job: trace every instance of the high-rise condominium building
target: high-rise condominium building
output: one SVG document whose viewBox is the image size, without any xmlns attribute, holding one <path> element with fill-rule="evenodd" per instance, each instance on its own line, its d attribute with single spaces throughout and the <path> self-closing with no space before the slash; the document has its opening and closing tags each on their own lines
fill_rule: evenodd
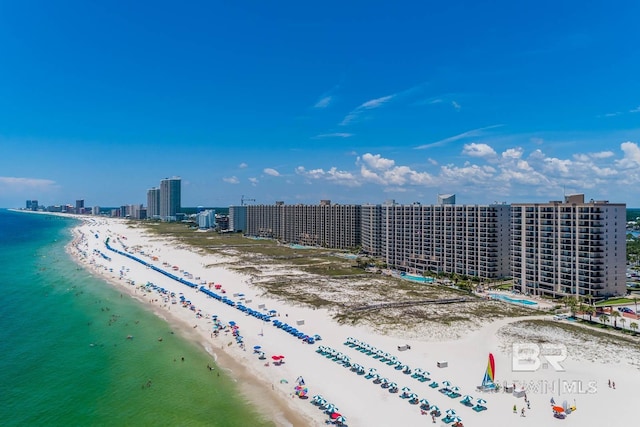
<svg viewBox="0 0 640 427">
<path fill-rule="evenodd" d="M 318 205 L 286 205 L 280 201 L 273 205 L 254 205 L 246 206 L 247 212 L 247 235 L 273 238 L 286 242 L 304 245 L 327 247 L 341 249 L 349 249 L 357 247 L 360 243 L 360 205 L 341 205 L 333 204 L 328 200 L 324 200 Z"/>
<path fill-rule="evenodd" d="M 244 232 L 247 227 L 247 206 L 229 206 L 229 222 L 228 229 L 233 232 Z"/>
<path fill-rule="evenodd" d="M 198 224 L 199 229 L 205 230 L 210 229 L 216 227 L 215 216 L 215 210 L 204 210 L 196 214 L 196 221 Z"/>
<path fill-rule="evenodd" d="M 422 274 L 426 272 L 444 273 L 474 276 L 490 280 L 509 276 L 509 205 L 455 205 L 447 202 L 454 200 L 452 195 L 440 201 L 439 205 L 423 205 L 416 203 L 409 205 L 398 205 L 391 201 L 381 205 L 366 205 L 362 207 L 362 248 L 364 252 L 383 259 L 389 268 L 416 274 Z"/>
<path fill-rule="evenodd" d="M 565 200 L 539 204 L 512 204 L 511 209 L 512 220 L 511 259 L 514 287 L 522 292 L 536 295 L 563 296 L 570 295 L 578 297 L 599 299 L 613 295 L 624 295 L 626 291 L 626 204 L 611 204 L 606 201 L 584 201 L 584 194 L 565 196 Z"/>
<path fill-rule="evenodd" d="M 176 221 L 176 214 L 181 210 L 181 179 L 177 177 L 172 178 L 166 178 L 160 181 L 160 218 L 164 221 Z"/>
<path fill-rule="evenodd" d="M 153 187 L 147 191 L 147 218 L 156 219 L 160 218 L 160 189 Z"/>
</svg>

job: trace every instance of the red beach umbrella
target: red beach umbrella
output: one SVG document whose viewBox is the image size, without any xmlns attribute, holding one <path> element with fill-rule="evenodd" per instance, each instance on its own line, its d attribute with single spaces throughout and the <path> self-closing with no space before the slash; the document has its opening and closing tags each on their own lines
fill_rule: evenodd
<svg viewBox="0 0 640 427">
<path fill-rule="evenodd" d="M 330 418 L 335 420 L 336 419 L 341 416 L 341 414 L 337 412 L 333 412 L 330 416 Z"/>
<path fill-rule="evenodd" d="M 275 355 L 271 357 L 273 358 L 272 359 L 275 361 L 280 360 L 281 357 L 276 355 Z"/>
</svg>

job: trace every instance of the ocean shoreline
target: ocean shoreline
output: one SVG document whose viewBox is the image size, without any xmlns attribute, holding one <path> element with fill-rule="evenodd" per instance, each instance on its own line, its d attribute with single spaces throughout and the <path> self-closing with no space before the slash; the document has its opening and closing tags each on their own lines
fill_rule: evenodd
<svg viewBox="0 0 640 427">
<path fill-rule="evenodd" d="M 522 400 L 506 394 L 479 395 L 475 388 L 486 365 L 486 354 L 490 351 L 495 353 L 498 364 L 498 382 L 565 381 L 595 381 L 599 384 L 598 395 L 575 394 L 578 410 L 563 422 L 572 425 L 590 425 L 591 421 L 607 419 L 591 409 L 601 403 L 619 411 L 631 404 L 633 378 L 640 378 L 634 364 L 634 353 L 624 352 L 617 357 L 599 358 L 597 348 L 585 348 L 581 357 L 567 361 L 569 374 L 557 374 L 552 372 L 522 373 L 509 372 L 508 336 L 503 331 L 521 335 L 516 323 L 527 319 L 503 319 L 492 322 L 460 338 L 441 342 L 431 342 L 427 339 L 413 338 L 405 340 L 400 336 L 380 335 L 363 326 L 337 325 L 326 310 L 317 310 L 296 306 L 258 294 L 241 274 L 218 267 L 207 270 L 206 265 L 234 262 L 231 257 L 210 256 L 192 252 L 189 248 L 177 248 L 167 239 L 150 236 L 122 221 L 87 217 L 73 231 L 91 230 L 90 224 L 102 221 L 101 233 L 124 234 L 132 246 L 139 245 L 148 253 L 155 250 L 160 257 L 187 268 L 199 276 L 213 275 L 229 289 L 229 294 L 243 292 L 269 308 L 276 307 L 279 313 L 291 314 L 290 319 L 305 319 L 305 328 L 318 330 L 324 337 L 319 343 L 348 354 L 351 350 L 342 344 L 347 336 L 352 336 L 387 350 L 394 350 L 397 345 L 408 343 L 412 349 L 398 354 L 411 366 L 423 364 L 440 380 L 451 379 L 466 393 L 489 400 L 489 410 L 479 414 L 465 409 L 456 400 L 451 400 L 365 356 L 350 353 L 354 360 L 389 374 L 440 406 L 449 405 L 462 416 L 466 426 L 487 426 L 512 422 L 510 409 L 513 405 L 522 406 Z M 79 252 L 69 248 L 80 264 L 119 288 L 126 289 L 162 318 L 170 317 L 169 323 L 180 329 L 180 333 L 217 357 L 219 365 L 236 378 L 244 396 L 277 425 L 322 425 L 329 419 L 317 407 L 302 399 L 292 399 L 294 378 L 304 375 L 311 394 L 321 394 L 338 406 L 347 418 L 348 426 L 389 425 L 421 425 L 428 421 L 418 409 L 392 394 L 384 392 L 348 370 L 314 353 L 316 346 L 303 344 L 268 324 L 258 324 L 251 318 L 238 321 L 249 349 L 256 343 L 270 348 L 269 353 L 287 353 L 287 362 L 281 367 L 266 367 L 251 354 L 234 344 L 228 345 L 224 337 L 214 339 L 207 335 L 212 323 L 202 319 L 199 323 L 194 321 L 187 310 L 171 310 L 161 304 L 150 302 L 150 295 L 141 296 L 113 272 L 109 272 L 98 258 L 90 256 L 82 260 Z M 197 307 L 206 307 L 207 314 L 216 313 L 226 320 L 244 318 L 238 311 L 209 298 L 200 292 L 187 292 Z M 521 422 L 527 425 L 545 425 L 551 417 L 547 408 L 549 396 L 540 396 L 532 390 L 530 398 L 533 403 L 531 410 Z M 618 379 L 617 395 L 607 396 L 606 379 L 609 375 Z M 440 360 L 448 360 L 450 368 L 438 369 L 434 363 Z M 136 274 L 148 278 L 149 272 L 136 265 Z M 279 383 L 278 378 L 286 379 L 289 383 Z M 531 319 L 542 319 L 546 316 L 532 316 Z M 216 263 L 204 261 L 216 258 Z"/>
</svg>

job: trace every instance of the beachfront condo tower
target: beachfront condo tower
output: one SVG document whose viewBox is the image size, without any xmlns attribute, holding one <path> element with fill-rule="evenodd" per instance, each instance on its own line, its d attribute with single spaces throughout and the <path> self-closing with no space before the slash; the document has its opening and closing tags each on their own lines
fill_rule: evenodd
<svg viewBox="0 0 640 427">
<path fill-rule="evenodd" d="M 176 216 L 181 208 L 181 179 L 177 176 L 172 178 L 166 178 L 160 181 L 160 217 L 162 221 L 176 221 Z"/>
<path fill-rule="evenodd" d="M 229 206 L 229 216 L 228 214 L 229 221 L 228 230 L 235 232 L 245 232 L 247 225 L 247 207 L 243 205 L 239 206 Z"/>
<path fill-rule="evenodd" d="M 587 299 L 599 299 L 615 295 L 624 295 L 626 291 L 626 205 L 592 200 L 585 203 L 583 194 L 565 196 L 565 201 L 552 201 L 548 203 L 520 203 L 511 205 L 511 259 L 514 288 L 525 294 L 544 295 L 553 297 L 572 296 Z"/>
<path fill-rule="evenodd" d="M 309 246 L 314 246 L 341 249 L 353 249 L 360 245 L 360 205 L 345 205 L 333 204 L 328 200 L 323 200 L 317 205 L 286 205 L 282 202 L 278 202 L 274 205 L 253 205 L 245 206 L 247 210 L 246 223 L 247 227 L 246 234 L 251 236 L 272 238 L 284 242 Z"/>
<path fill-rule="evenodd" d="M 152 219 L 160 219 L 160 188 L 153 187 L 147 191 L 147 218 Z"/>
<path fill-rule="evenodd" d="M 435 205 L 423 205 L 419 203 L 403 205 L 390 201 L 380 205 L 362 205 L 362 250 L 369 255 L 382 258 L 389 268 L 413 274 L 440 273 L 479 277 L 488 280 L 494 280 L 509 276 L 509 206 L 505 204 L 485 205 L 454 205 L 455 195 L 448 195 Z"/>
</svg>

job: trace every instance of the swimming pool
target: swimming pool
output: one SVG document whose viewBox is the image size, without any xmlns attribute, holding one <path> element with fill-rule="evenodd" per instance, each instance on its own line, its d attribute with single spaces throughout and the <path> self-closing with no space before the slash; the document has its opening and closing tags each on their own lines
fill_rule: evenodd
<svg viewBox="0 0 640 427">
<path fill-rule="evenodd" d="M 489 294 L 489 295 L 492 299 L 496 299 L 508 302 L 518 304 L 529 305 L 531 306 L 539 304 L 536 302 L 524 299 L 518 299 L 512 298 L 508 296 L 500 294 Z"/>
<path fill-rule="evenodd" d="M 412 275 L 406 274 L 401 274 L 401 278 L 421 283 L 433 283 L 434 279 L 430 277 L 425 277 Z"/>
</svg>

